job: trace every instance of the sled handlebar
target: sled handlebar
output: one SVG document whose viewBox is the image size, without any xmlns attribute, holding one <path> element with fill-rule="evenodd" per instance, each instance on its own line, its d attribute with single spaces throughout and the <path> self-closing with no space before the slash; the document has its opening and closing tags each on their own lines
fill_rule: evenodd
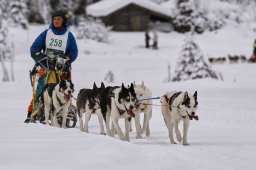
<svg viewBox="0 0 256 170">
<path fill-rule="evenodd" d="M 45 55 L 43 58 L 36 62 L 30 74 L 34 74 L 38 72 L 37 71 L 38 66 L 40 66 L 46 69 L 50 69 L 50 65 L 54 66 L 51 68 L 57 69 L 55 70 L 60 70 L 62 71 L 66 65 L 67 65 L 69 60 L 70 60 L 69 57 L 61 55 L 54 55 L 56 56 L 50 55 Z"/>
</svg>

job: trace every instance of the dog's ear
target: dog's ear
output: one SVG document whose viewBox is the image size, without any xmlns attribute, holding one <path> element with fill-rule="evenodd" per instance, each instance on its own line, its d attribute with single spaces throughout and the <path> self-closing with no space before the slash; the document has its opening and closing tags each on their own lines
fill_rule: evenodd
<svg viewBox="0 0 256 170">
<path fill-rule="evenodd" d="M 66 85 L 66 81 L 65 80 L 61 80 L 60 83 L 61 88 L 62 87 Z"/>
<path fill-rule="evenodd" d="M 97 86 L 95 82 L 94 82 L 92 91 L 94 94 L 97 89 Z"/>
<path fill-rule="evenodd" d="M 105 89 L 105 86 L 103 82 L 101 82 L 101 89 Z"/>
<path fill-rule="evenodd" d="M 188 97 L 188 93 L 187 90 L 184 94 L 184 102 Z"/>
<path fill-rule="evenodd" d="M 136 96 L 136 93 L 135 92 L 133 83 L 131 83 L 131 85 L 129 89 L 130 92 Z"/>
<path fill-rule="evenodd" d="M 64 90 L 66 87 L 66 81 L 65 80 L 61 80 L 59 84 L 59 92 L 62 92 L 61 89 Z"/>
<path fill-rule="evenodd" d="M 74 85 L 71 80 L 67 81 L 70 83 L 70 87 L 73 93 L 75 91 L 74 86 Z"/>
<path fill-rule="evenodd" d="M 142 88 L 145 90 L 144 80 L 143 82 L 142 80 Z"/>
<path fill-rule="evenodd" d="M 197 97 L 197 92 L 196 90 L 193 96 L 195 100 L 195 106 L 196 108 L 198 104 Z"/>
<path fill-rule="evenodd" d="M 124 89 L 125 89 L 124 84 L 122 82 L 121 91 Z"/>
<path fill-rule="evenodd" d="M 95 82 L 94 82 L 93 86 L 93 90 L 97 89 L 97 86 Z"/>
<path fill-rule="evenodd" d="M 132 82 L 129 88 L 130 89 L 134 89 L 134 86 Z"/>
<path fill-rule="evenodd" d="M 195 91 L 194 95 L 193 95 L 195 99 L 196 102 L 197 100 L 197 91 Z"/>
<path fill-rule="evenodd" d="M 184 95 L 183 103 L 181 104 L 188 105 L 189 105 L 190 99 L 188 95 L 188 92 L 185 92 Z"/>
</svg>

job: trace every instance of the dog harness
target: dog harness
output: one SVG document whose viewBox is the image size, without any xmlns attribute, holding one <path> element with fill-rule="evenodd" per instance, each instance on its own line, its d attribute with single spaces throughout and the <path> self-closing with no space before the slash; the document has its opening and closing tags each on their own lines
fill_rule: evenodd
<svg viewBox="0 0 256 170">
<path fill-rule="evenodd" d="M 173 94 L 170 98 L 169 100 L 168 97 L 166 95 L 164 96 L 167 102 L 170 106 L 169 108 L 171 112 L 171 109 L 172 111 L 171 107 L 174 101 L 174 99 L 178 97 L 182 92 L 180 91 L 181 92 L 177 92 Z M 179 108 L 179 104 L 177 107 Z"/>
<path fill-rule="evenodd" d="M 176 98 L 183 92 L 179 91 L 181 92 L 174 93 L 170 98 L 170 99 L 166 96 L 168 95 L 165 95 L 163 96 L 168 104 L 169 104 L 169 108 L 171 112 L 172 108 L 171 110 L 172 104 L 175 98 Z M 198 121 L 199 119 L 199 117 L 195 115 L 190 115 L 187 113 L 188 116 L 190 120 L 193 120 L 194 119 Z M 180 107 L 179 107 L 181 103 L 177 106 L 178 110 L 178 111 L 181 117 L 184 119 L 186 116 L 182 116 L 180 113 Z"/>
</svg>

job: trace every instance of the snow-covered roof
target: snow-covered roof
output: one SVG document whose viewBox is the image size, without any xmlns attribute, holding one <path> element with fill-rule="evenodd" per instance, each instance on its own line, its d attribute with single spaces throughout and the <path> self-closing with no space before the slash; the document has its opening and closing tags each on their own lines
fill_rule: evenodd
<svg viewBox="0 0 256 170">
<path fill-rule="evenodd" d="M 147 0 L 102 0 L 87 7 L 87 14 L 97 17 L 106 16 L 128 5 L 133 4 L 144 8 L 157 13 L 170 17 L 172 16 L 172 12 L 169 9 L 155 3 L 151 1 Z"/>
<path fill-rule="evenodd" d="M 171 1 L 164 2 L 160 4 L 161 6 L 169 9 L 170 10 L 172 10 L 176 8 L 176 1 L 174 0 L 169 0 Z"/>
<path fill-rule="evenodd" d="M 238 8 L 239 7 L 235 4 L 230 3 L 226 2 L 224 2 L 217 0 L 212 1 L 208 2 L 208 6 L 211 11 L 228 10 L 226 11 L 233 10 L 237 10 Z"/>
</svg>

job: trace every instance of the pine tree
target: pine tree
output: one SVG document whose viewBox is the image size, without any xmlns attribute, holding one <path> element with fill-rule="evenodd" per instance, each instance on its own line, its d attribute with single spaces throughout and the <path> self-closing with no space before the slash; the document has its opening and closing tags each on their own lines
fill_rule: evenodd
<svg viewBox="0 0 256 170">
<path fill-rule="evenodd" d="M 26 16 L 27 8 L 26 4 L 24 0 L 10 0 L 8 1 L 4 0 L 0 0 L 0 60 L 3 71 L 3 81 L 14 81 L 13 65 L 14 59 L 14 47 L 13 42 L 11 42 L 9 34 L 9 27 L 11 24 L 15 24 L 15 26 L 20 25 L 24 28 L 27 28 L 27 21 Z M 5 64 L 9 62 L 10 64 L 10 71 L 8 71 L 8 66 Z"/>
<path fill-rule="evenodd" d="M 20 25 L 25 29 L 27 29 L 28 25 L 27 18 L 28 12 L 28 8 L 26 3 L 25 0 L 10 0 L 10 18 L 12 23 L 16 25 Z"/>
<path fill-rule="evenodd" d="M 206 15 L 203 11 L 202 12 L 198 6 L 200 4 L 195 0 L 177 0 L 177 10 L 173 21 L 174 27 L 175 30 L 179 32 L 184 33 L 191 31 L 191 27 L 193 26 L 194 27 L 196 32 L 198 33 L 202 33 L 206 28 L 207 20 Z"/>
<path fill-rule="evenodd" d="M 0 0 L 0 62 L 2 67 L 3 81 L 8 81 L 13 80 L 14 82 L 13 70 L 12 65 L 14 57 L 13 52 L 13 45 L 10 45 L 9 41 L 8 40 L 8 23 L 9 13 L 10 1 L 2 0 Z M 7 60 L 11 62 L 11 70 L 9 75 L 9 73 L 6 64 Z M 11 77 L 10 79 L 10 75 L 11 73 Z"/>
<path fill-rule="evenodd" d="M 181 81 L 195 79 L 207 78 L 211 78 L 218 79 L 217 75 L 205 61 L 203 55 L 202 55 L 198 45 L 194 40 L 194 33 L 190 33 L 189 32 L 185 40 L 185 43 L 182 48 L 181 55 L 178 60 L 177 67 L 176 65 L 175 75 L 173 79 L 173 81 Z"/>
<path fill-rule="evenodd" d="M 28 0 L 28 19 L 30 23 L 34 23 L 32 22 L 43 24 L 49 23 L 50 19 L 51 21 L 50 13 L 52 10 L 51 6 L 50 5 L 50 0 Z"/>
<path fill-rule="evenodd" d="M 58 10 L 62 10 L 69 11 L 73 12 L 73 3 L 74 5 L 73 1 L 67 0 L 60 0 L 57 8 Z"/>
<path fill-rule="evenodd" d="M 109 34 L 111 27 L 106 27 L 103 22 L 99 19 L 95 19 L 90 17 L 86 17 L 88 18 L 81 19 L 78 29 L 78 33 L 77 38 L 80 39 L 84 39 L 82 38 L 95 40 L 97 41 L 100 42 L 108 42 Z"/>
</svg>

